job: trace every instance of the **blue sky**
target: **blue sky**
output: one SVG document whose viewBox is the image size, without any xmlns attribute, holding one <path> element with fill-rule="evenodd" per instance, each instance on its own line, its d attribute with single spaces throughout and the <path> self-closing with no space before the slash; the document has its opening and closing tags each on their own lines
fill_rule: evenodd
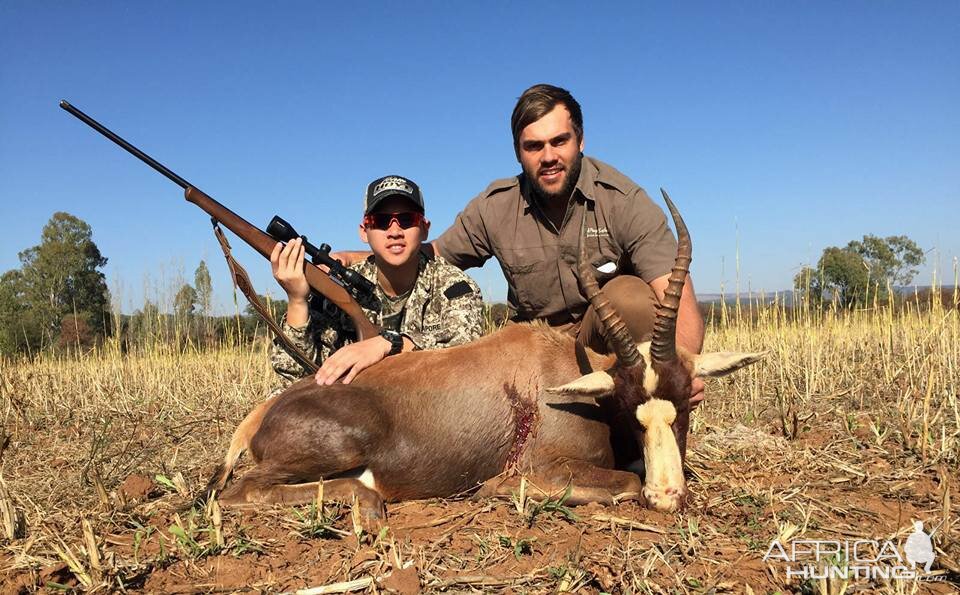
<svg viewBox="0 0 960 595">
<path fill-rule="evenodd" d="M 521 3 L 346 3 L 46 2 L 0 2 L 0 271 L 18 266 L 17 252 L 38 243 L 41 228 L 55 211 L 68 211 L 92 224 L 95 240 L 109 261 L 105 273 L 125 312 L 140 306 L 144 292 L 167 294 L 180 274 L 190 281 L 201 257 L 209 263 L 220 309 L 233 309 L 229 278 L 204 214 L 183 200 L 181 190 L 56 107 L 64 97 L 260 227 L 278 213 L 312 239 L 344 250 L 361 247 L 356 231 L 365 184 L 390 172 L 407 175 L 422 185 L 435 234 L 448 227 L 461 207 L 492 180 L 519 172 L 510 143 L 509 115 L 518 94 L 532 83 L 548 82 L 569 88 L 584 107 L 586 152 L 612 164 L 657 197 L 660 185 L 669 191 L 692 230 L 694 245 L 693 275 L 700 293 L 735 289 L 738 249 L 741 289 L 786 289 L 800 264 L 815 262 L 823 248 L 871 234 L 910 236 L 932 253 L 917 283 L 928 284 L 935 259 L 949 279 L 960 247 L 960 2 Z M 265 261 L 246 248 L 236 249 L 261 291 L 278 292 Z M 472 273 L 490 300 L 503 300 L 506 287 L 494 263 Z"/>
</svg>

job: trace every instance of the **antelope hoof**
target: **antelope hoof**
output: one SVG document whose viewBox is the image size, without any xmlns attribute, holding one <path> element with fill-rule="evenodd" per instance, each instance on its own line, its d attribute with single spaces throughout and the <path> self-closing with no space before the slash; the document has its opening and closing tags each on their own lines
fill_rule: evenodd
<svg viewBox="0 0 960 595">
<path fill-rule="evenodd" d="M 386 513 L 384 504 L 382 502 L 377 505 L 369 505 L 361 504 L 359 510 L 361 516 L 363 520 L 364 524 L 368 523 L 378 523 L 386 518 Z"/>
<path fill-rule="evenodd" d="M 362 503 L 358 503 L 358 513 L 355 518 L 355 523 L 358 523 L 365 533 L 372 535 L 377 535 L 385 524 L 386 520 L 386 512 L 385 507 L 381 501 L 380 506 L 372 506 Z"/>
</svg>

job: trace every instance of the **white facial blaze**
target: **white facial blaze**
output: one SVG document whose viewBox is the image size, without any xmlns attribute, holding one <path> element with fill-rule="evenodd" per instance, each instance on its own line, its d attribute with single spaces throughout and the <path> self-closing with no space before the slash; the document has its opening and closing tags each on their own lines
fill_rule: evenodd
<svg viewBox="0 0 960 595">
<path fill-rule="evenodd" d="M 647 394 L 652 396 L 654 393 L 659 381 L 658 375 L 652 366 L 652 361 L 650 352 L 651 342 L 646 342 L 638 345 L 638 350 L 644 360 L 646 366 L 644 372 L 643 387 Z"/>
<path fill-rule="evenodd" d="M 645 429 L 643 447 L 644 461 L 646 472 L 643 493 L 649 505 L 656 510 L 672 512 L 679 508 L 685 493 L 685 484 L 679 447 L 671 426 L 676 418 L 676 410 L 673 404 L 661 399 L 651 399 L 637 408 L 636 414 L 638 420 Z"/>
</svg>

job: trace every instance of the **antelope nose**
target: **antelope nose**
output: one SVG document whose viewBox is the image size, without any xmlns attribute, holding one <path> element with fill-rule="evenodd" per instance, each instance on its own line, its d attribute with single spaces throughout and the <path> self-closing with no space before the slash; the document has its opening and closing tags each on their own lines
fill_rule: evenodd
<svg viewBox="0 0 960 595">
<path fill-rule="evenodd" d="M 650 508 L 662 512 L 674 512 L 683 508 L 685 501 L 686 491 L 683 486 L 678 487 L 672 486 L 657 486 L 655 487 L 644 487 L 642 492 L 647 503 Z"/>
</svg>

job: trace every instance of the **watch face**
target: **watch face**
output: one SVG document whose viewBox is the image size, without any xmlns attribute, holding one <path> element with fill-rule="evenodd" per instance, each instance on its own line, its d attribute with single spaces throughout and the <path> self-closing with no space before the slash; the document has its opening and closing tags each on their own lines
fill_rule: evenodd
<svg viewBox="0 0 960 595">
<path fill-rule="evenodd" d="M 403 344 L 401 335 L 395 331 L 389 330 L 384 330 L 379 334 L 391 343 L 390 355 L 399 353 L 402 349 Z"/>
</svg>

